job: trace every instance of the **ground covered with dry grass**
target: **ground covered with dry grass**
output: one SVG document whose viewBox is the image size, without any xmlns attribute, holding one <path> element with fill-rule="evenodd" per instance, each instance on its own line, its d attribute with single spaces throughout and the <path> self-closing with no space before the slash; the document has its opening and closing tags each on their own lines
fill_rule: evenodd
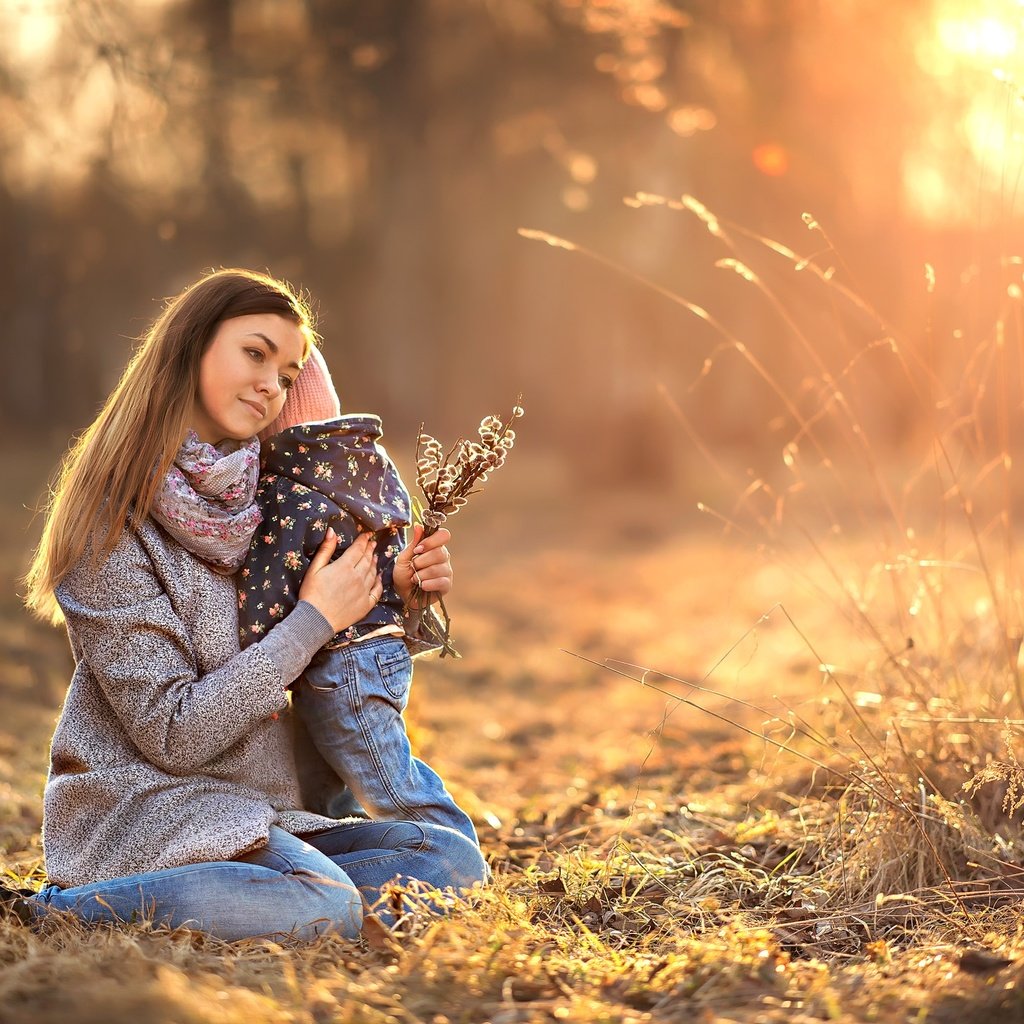
<svg viewBox="0 0 1024 1024">
<path fill-rule="evenodd" d="M 1019 783 L 1006 732 L 1004 652 L 985 629 L 984 586 L 946 596 L 947 612 L 966 602 L 957 659 L 921 639 L 889 654 L 828 579 L 858 580 L 842 566 L 879 564 L 874 536 L 854 530 L 836 538 L 819 570 L 795 548 L 759 551 L 655 492 L 578 497 L 558 469 L 523 458 L 464 518 L 456 546 L 458 586 L 450 604 L 462 660 L 420 664 L 410 716 L 414 742 L 475 818 L 496 882 L 444 919 L 418 918 L 402 933 L 356 944 L 328 938 L 306 947 L 258 940 L 227 945 L 193 933 L 132 926 L 83 929 L 68 922 L 40 933 L 0 921 L 0 1021 L 316 1022 L 739 1021 L 1024 1021 L 1024 940 L 1018 927 L 1020 843 L 1011 811 Z M 40 805 L 48 738 L 71 667 L 64 636 L 31 622 L 18 608 L 12 583 L 4 589 L 0 634 L 0 840 L 3 866 L 12 877 L 41 884 Z M 0 558 L 10 581 L 26 560 L 26 511 L 41 485 L 37 460 L 8 453 L 0 478 L 11 479 Z M 638 528 L 629 508 L 661 509 L 661 528 Z M 547 495 L 543 528 L 524 496 Z M 967 705 L 995 723 L 955 724 Z M 969 795 L 962 786 L 987 765 L 990 778 Z"/>
</svg>

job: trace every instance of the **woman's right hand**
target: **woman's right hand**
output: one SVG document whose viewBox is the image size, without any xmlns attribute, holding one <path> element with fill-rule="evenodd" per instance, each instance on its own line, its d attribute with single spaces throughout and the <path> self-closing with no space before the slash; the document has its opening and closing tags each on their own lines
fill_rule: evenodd
<svg viewBox="0 0 1024 1024">
<path fill-rule="evenodd" d="M 312 559 L 301 584 L 298 597 L 317 608 L 337 633 L 364 617 L 379 602 L 383 587 L 378 575 L 375 556 L 375 535 L 371 532 L 361 533 L 347 550 L 336 560 L 331 561 L 339 538 L 331 527 Z"/>
</svg>

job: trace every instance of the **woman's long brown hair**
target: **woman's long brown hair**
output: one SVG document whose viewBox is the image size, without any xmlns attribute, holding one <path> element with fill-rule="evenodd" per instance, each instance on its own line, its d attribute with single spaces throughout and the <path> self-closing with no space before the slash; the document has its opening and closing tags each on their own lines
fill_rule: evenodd
<svg viewBox="0 0 1024 1024">
<path fill-rule="evenodd" d="M 209 273 L 169 301 L 142 340 L 117 385 L 90 426 L 77 438 L 62 462 L 47 505 L 42 536 L 25 579 L 28 588 L 24 602 L 37 615 L 58 625 L 63 618 L 53 592 L 68 572 L 90 550 L 97 568 L 113 551 L 131 516 L 140 521 L 149 515 L 159 483 L 169 469 L 189 427 L 198 388 L 200 361 L 219 322 L 248 314 L 278 314 L 297 323 L 306 339 L 306 354 L 315 337 L 309 308 L 286 284 L 252 271 L 232 269 Z"/>
</svg>

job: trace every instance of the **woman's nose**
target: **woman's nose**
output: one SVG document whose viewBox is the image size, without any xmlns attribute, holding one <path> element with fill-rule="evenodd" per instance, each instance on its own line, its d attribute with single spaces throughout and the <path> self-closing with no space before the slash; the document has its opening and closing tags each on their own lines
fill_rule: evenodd
<svg viewBox="0 0 1024 1024">
<path fill-rule="evenodd" d="M 258 389 L 271 398 L 276 398 L 282 389 L 279 378 L 275 375 L 262 378 L 257 385 Z"/>
</svg>

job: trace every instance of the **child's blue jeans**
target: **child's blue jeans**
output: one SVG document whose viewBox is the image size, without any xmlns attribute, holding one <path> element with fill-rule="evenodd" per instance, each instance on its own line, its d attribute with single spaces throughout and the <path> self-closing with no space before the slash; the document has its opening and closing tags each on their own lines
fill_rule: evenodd
<svg viewBox="0 0 1024 1024">
<path fill-rule="evenodd" d="M 184 926 L 208 932 L 228 941 L 257 936 L 289 936 L 306 941 L 329 932 L 355 938 L 361 929 L 365 905 L 373 906 L 390 880 L 417 881 L 436 890 L 465 889 L 486 878 L 487 868 L 478 847 L 462 835 L 445 828 L 411 822 L 353 822 L 301 838 L 272 825 L 267 846 L 229 861 L 192 864 L 64 889 L 50 885 L 28 901 L 42 918 L 50 910 L 71 911 L 88 922 L 133 921 L 142 917 L 173 927 Z M 376 910 L 387 924 L 395 917 L 386 905 Z M 427 897 L 427 905 L 439 912 L 445 907 Z"/>
<path fill-rule="evenodd" d="M 403 715 L 408 702 L 412 676 L 412 660 L 400 637 L 384 636 L 317 653 L 292 692 L 294 709 L 324 761 L 351 791 L 371 819 L 415 821 L 439 825 L 456 830 L 478 845 L 478 840 L 471 819 L 456 804 L 438 775 L 425 763 L 412 755 Z M 331 814 L 328 806 L 314 808 Z"/>
</svg>

